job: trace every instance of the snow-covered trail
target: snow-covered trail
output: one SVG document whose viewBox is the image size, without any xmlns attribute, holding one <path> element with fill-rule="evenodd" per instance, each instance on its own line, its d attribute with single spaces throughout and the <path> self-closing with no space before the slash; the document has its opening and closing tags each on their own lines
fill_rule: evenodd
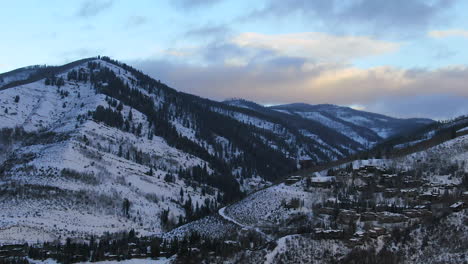
<svg viewBox="0 0 468 264">
<path fill-rule="evenodd" d="M 254 230 L 266 238 L 267 241 L 270 241 L 275 240 L 268 235 L 269 234 L 264 233 L 261 229 L 257 227 L 251 226 L 246 225 L 239 222 L 226 214 L 225 210 L 227 206 L 223 207 L 224 208 L 219 209 L 218 214 L 225 219 L 243 228 Z"/>
<path fill-rule="evenodd" d="M 227 206 L 226 206 L 224 207 L 220 209 L 219 208 L 218 214 L 228 221 L 229 221 L 241 227 L 245 228 L 249 227 L 241 223 L 229 216 L 225 213 L 225 210 Z"/>
</svg>

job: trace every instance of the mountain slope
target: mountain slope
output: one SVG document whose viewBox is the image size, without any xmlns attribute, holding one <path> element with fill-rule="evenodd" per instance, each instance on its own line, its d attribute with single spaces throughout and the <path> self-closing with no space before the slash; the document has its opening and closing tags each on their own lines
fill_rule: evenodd
<svg viewBox="0 0 468 264">
<path fill-rule="evenodd" d="M 251 110 L 270 116 L 274 116 L 290 123 L 294 124 L 300 129 L 304 127 L 304 124 L 310 124 L 314 127 L 320 127 L 320 131 L 333 131 L 332 138 L 346 138 L 343 141 L 353 142 L 353 150 L 357 144 L 359 149 L 362 150 L 381 142 L 391 137 L 402 135 L 434 123 L 434 121 L 429 119 L 399 119 L 377 114 L 355 110 L 350 108 L 327 104 L 321 105 L 311 105 L 300 103 L 265 107 L 252 102 L 241 99 L 233 99 L 224 101 L 225 104 Z M 306 129 L 302 129 L 303 135 L 309 137 L 314 134 Z M 324 135 L 319 138 L 323 139 Z"/>
<path fill-rule="evenodd" d="M 201 159 L 172 147 L 161 137 L 148 137 L 148 126 L 138 126 L 147 122 L 144 114 L 126 105 L 122 105 L 121 114 L 127 116 L 132 113 L 129 132 L 118 129 L 92 118 L 98 106 L 109 107 L 115 103 L 103 94 L 96 93 L 93 83 L 70 80 L 58 86 L 46 85 L 43 79 L 7 89 L 1 91 L 1 103 L 2 149 L 0 173 L 2 202 L 0 206 L 3 212 L 0 221 L 3 233 L 16 226 L 24 227 L 25 234 L 18 234 L 17 239 L 25 238 L 35 242 L 36 237 L 29 237 L 27 227 L 41 230 L 40 236 L 54 239 L 60 236 L 82 236 L 127 230 L 133 228 L 144 234 L 158 233 L 171 225 L 162 220 L 166 210 L 170 211 L 169 217 L 174 223 L 179 215 L 186 216 L 183 205 L 188 199 L 195 204 L 204 205 L 207 200 L 214 209 L 218 192 L 205 184 L 192 187 L 181 178 L 173 176 L 176 171 L 206 164 Z M 79 65 L 72 70 L 85 72 L 89 65 Z M 99 60 L 102 68 L 106 67 L 118 70 L 115 66 Z M 69 72 L 61 72 L 54 77 L 66 79 Z M 122 208 L 127 199 L 130 204 L 128 213 Z M 184 196 L 180 195 L 180 188 L 184 188 Z"/>
</svg>

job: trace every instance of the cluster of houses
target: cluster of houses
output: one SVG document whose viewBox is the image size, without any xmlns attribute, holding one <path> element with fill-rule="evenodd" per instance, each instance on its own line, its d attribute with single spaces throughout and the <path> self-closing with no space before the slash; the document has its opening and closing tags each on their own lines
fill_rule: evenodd
<svg viewBox="0 0 468 264">
<path fill-rule="evenodd" d="M 10 261 L 24 259 L 28 256 L 33 259 L 48 259 L 63 260 L 65 250 L 62 245 L 52 243 L 48 243 L 33 245 L 26 244 L 18 244 L 0 245 L 0 263 L 17 263 Z M 148 241 L 143 238 L 138 244 L 131 242 L 126 243 L 125 250 L 117 250 L 122 254 L 114 254 L 109 251 L 102 252 L 98 257 L 100 261 L 120 261 L 126 259 L 130 259 L 138 258 L 145 259 L 151 257 Z M 77 246 L 73 246 L 73 253 L 66 257 L 67 261 L 71 263 L 80 262 L 89 260 L 91 253 L 87 247 L 80 248 L 79 243 Z"/>
<path fill-rule="evenodd" d="M 350 246 L 361 245 L 364 241 L 388 234 L 395 227 L 403 227 L 411 223 L 420 222 L 445 213 L 457 212 L 468 208 L 468 191 L 453 181 L 433 182 L 423 177 L 415 178 L 406 171 L 395 173 L 383 166 L 366 165 L 355 169 L 344 169 L 330 173 L 326 176 L 315 172 L 311 177 L 305 178 L 307 188 L 317 188 L 330 189 L 334 191 L 344 188 L 354 188 L 358 193 L 369 192 L 371 197 L 380 197 L 373 200 L 373 205 L 368 207 L 362 206 L 362 201 L 355 201 L 351 202 L 341 201 L 337 197 L 331 198 L 313 208 L 314 214 L 325 221 L 330 228 L 315 228 L 312 233 L 316 239 L 344 239 Z M 298 176 L 292 176 L 286 180 L 285 184 L 293 184 L 302 179 Z M 350 229 L 354 231 L 350 236 L 349 232 Z M 359 196 L 355 194 L 354 199 Z M 447 175 L 442 177 L 451 177 Z"/>
<path fill-rule="evenodd" d="M 23 257 L 27 256 L 28 251 L 28 247 L 27 244 L 15 244 L 11 245 L 4 245 L 0 246 L 0 260 L 18 257 Z"/>
</svg>

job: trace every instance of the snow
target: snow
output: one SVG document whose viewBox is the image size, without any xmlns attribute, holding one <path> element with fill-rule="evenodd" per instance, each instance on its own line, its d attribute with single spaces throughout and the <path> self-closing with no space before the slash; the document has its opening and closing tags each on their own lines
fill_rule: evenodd
<svg viewBox="0 0 468 264">
<path fill-rule="evenodd" d="M 169 232 L 163 234 L 162 238 L 167 240 L 171 240 L 175 238 L 181 239 L 190 235 L 191 233 L 196 232 L 201 235 L 207 237 L 219 239 L 227 239 L 231 237 L 236 234 L 240 227 L 232 222 L 225 219 L 218 215 L 211 215 L 195 221 L 186 224 L 181 226 L 174 229 Z"/>
<path fill-rule="evenodd" d="M 324 199 L 329 190 L 325 190 L 315 189 L 314 192 L 307 192 L 297 187 L 302 185 L 303 181 L 301 181 L 292 185 L 279 184 L 256 192 L 239 202 L 225 208 L 221 213 L 225 215 L 230 219 L 241 225 L 254 227 L 260 223 L 273 224 L 273 225 L 281 222 L 290 215 L 302 210 L 305 212 L 311 212 L 312 205 Z M 305 202 L 304 206 L 297 210 L 291 210 L 284 207 L 284 202 L 289 202 L 292 198 L 296 198 Z"/>
<path fill-rule="evenodd" d="M 274 132 L 278 129 L 276 124 L 270 122 L 259 118 L 242 113 L 239 112 L 229 111 L 223 109 L 217 108 L 213 108 L 212 110 L 224 115 L 231 117 L 243 123 L 255 126 L 263 129 L 270 130 Z"/>
<path fill-rule="evenodd" d="M 318 112 L 298 112 L 296 113 L 305 118 L 314 120 L 319 122 L 324 125 L 333 129 L 341 133 L 351 139 L 359 143 L 364 145 L 369 142 L 367 139 L 361 136 L 350 127 L 340 122 L 331 119 Z"/>
<path fill-rule="evenodd" d="M 231 217 L 227 215 L 226 215 L 225 211 L 226 207 L 222 207 L 224 208 L 219 209 L 218 214 L 219 212 L 219 215 L 223 217 L 225 219 L 229 221 L 234 223 L 235 224 L 240 226 L 241 227 L 246 227 L 245 225 L 239 222 Z"/>
<path fill-rule="evenodd" d="M 193 204 L 203 204 L 206 199 L 215 200 L 217 191 L 212 195 L 202 195 L 200 188 L 189 186 L 181 179 L 176 178 L 174 183 L 164 182 L 164 176 L 169 173 L 175 174 L 181 168 L 185 169 L 207 163 L 196 157 L 169 146 L 163 138 L 155 136 L 151 140 L 147 138 L 148 130 L 146 116 L 124 104 L 122 115 L 126 117 L 131 109 L 133 115 L 132 124 L 143 124 L 141 137 L 94 121 L 87 117 L 88 111 L 94 111 L 98 105 L 109 106 L 104 95 L 96 93 L 89 83 L 67 81 L 59 90 L 68 92 L 68 96 L 62 97 L 55 86 L 46 86 L 43 79 L 35 82 L 0 91 L 0 129 L 20 126 L 31 132 L 51 131 L 65 139 L 22 146 L 17 144 L 7 147 L 20 156 L 33 154 L 33 158 L 25 163 L 15 164 L 7 176 L 0 181 L 0 187 L 10 188 L 12 182 L 20 187 L 26 184 L 36 186 L 28 191 L 46 192 L 47 188 L 58 188 L 51 197 L 36 197 L 37 194 L 11 199 L 1 199 L 0 204 L 0 233 L 3 240 L 40 241 L 53 241 L 59 236 L 81 237 L 91 235 L 100 235 L 106 232 L 118 232 L 133 229 L 144 235 L 159 234 L 163 232 L 159 217 L 163 210 L 170 209 L 170 218 L 174 219 L 186 213 L 180 205 L 190 194 Z M 138 151 L 150 158 L 154 176 L 145 175 L 151 168 L 118 155 L 120 145 L 125 150 Z M 89 175 L 96 180 L 93 184 L 79 179 L 70 179 L 61 175 L 61 170 L 66 168 Z M 133 76 L 129 73 L 112 64 L 97 59 L 102 67 L 112 68 L 120 78 L 131 83 Z M 131 219 L 122 215 L 121 205 L 124 198 L 131 200 Z M 185 195 L 183 199 L 179 195 L 180 188 L 184 188 Z M 15 103 L 13 98 L 20 95 L 19 103 Z M 0 155 L 0 162 L 8 158 L 4 155 Z M 138 87 L 133 87 L 147 94 L 146 90 Z M 80 121 L 76 118 L 81 115 L 85 119 Z M 185 134 L 189 137 L 191 130 L 186 130 Z M 73 69 L 87 68 L 80 65 Z M 67 71 L 58 76 L 66 77 Z M 87 142 L 83 139 L 86 135 Z"/>
<path fill-rule="evenodd" d="M 287 250 L 286 245 L 286 240 L 291 238 L 295 235 L 289 235 L 279 238 L 276 242 L 277 246 L 265 256 L 265 260 L 264 264 L 270 264 L 274 263 L 273 260 L 275 256 L 281 252 L 285 252 Z"/>
<path fill-rule="evenodd" d="M 393 146 L 397 149 L 399 149 L 409 147 L 417 144 L 426 140 L 425 138 L 423 139 L 421 139 L 408 142 L 400 144 Z"/>
</svg>

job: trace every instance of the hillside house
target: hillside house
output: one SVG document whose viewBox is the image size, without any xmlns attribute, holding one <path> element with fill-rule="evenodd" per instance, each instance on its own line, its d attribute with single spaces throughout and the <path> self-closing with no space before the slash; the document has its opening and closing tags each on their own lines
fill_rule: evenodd
<svg viewBox="0 0 468 264">
<path fill-rule="evenodd" d="M 336 180 L 334 176 L 322 176 L 318 177 L 312 177 L 311 180 L 311 186 L 319 188 L 329 188 L 333 186 L 335 184 Z"/>
<path fill-rule="evenodd" d="M 408 217 L 402 214 L 401 214 L 386 212 L 387 211 L 379 213 L 377 215 L 379 223 L 399 223 L 408 221 Z"/>
<path fill-rule="evenodd" d="M 376 221 L 377 219 L 377 214 L 373 212 L 364 212 L 360 214 L 362 215 L 361 216 L 360 221 L 364 221 L 362 222 L 369 221 Z"/>
<path fill-rule="evenodd" d="M 344 234 L 344 231 L 341 229 L 331 229 L 315 228 L 314 230 L 314 234 L 316 238 L 321 239 L 339 239 L 343 238 Z"/>
<path fill-rule="evenodd" d="M 354 223 L 360 216 L 356 211 L 352 210 L 340 210 L 337 220 L 338 223 L 345 224 Z"/>
<path fill-rule="evenodd" d="M 285 184 L 290 185 L 291 185 L 301 180 L 303 178 L 300 176 L 291 176 L 285 180 Z"/>
<path fill-rule="evenodd" d="M 458 212 L 464 209 L 468 208 L 467 204 L 465 203 L 466 202 L 460 201 L 455 203 L 451 205 L 450 204 L 450 209 L 454 212 Z"/>
<path fill-rule="evenodd" d="M 368 232 L 369 236 L 373 238 L 377 238 L 378 237 L 386 234 L 386 229 L 383 227 L 375 227 L 371 228 Z"/>
</svg>

